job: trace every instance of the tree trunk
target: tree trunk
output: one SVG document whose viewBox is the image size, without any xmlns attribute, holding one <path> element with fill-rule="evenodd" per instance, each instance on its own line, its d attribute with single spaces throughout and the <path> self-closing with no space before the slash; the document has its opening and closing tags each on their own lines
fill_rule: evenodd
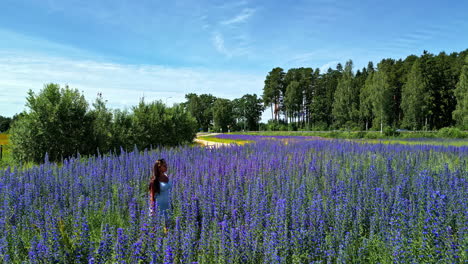
<svg viewBox="0 0 468 264">
<path fill-rule="evenodd" d="M 273 109 L 273 103 L 270 103 L 271 111 L 272 119 L 273 121 L 274 117 L 273 114 L 274 116 Z"/>
</svg>

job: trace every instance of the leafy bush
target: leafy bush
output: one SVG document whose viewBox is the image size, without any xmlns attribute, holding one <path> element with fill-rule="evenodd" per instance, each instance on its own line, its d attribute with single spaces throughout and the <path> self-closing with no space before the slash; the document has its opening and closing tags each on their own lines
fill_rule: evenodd
<svg viewBox="0 0 468 264">
<path fill-rule="evenodd" d="M 259 131 L 264 131 L 268 130 L 268 125 L 265 123 L 259 123 Z"/>
<path fill-rule="evenodd" d="M 168 109 L 162 102 L 158 101 L 147 104 L 142 101 L 134 108 L 132 113 L 117 110 L 113 112 L 106 108 L 104 101 L 99 97 L 93 105 L 93 109 L 89 111 L 88 104 L 83 96 L 75 89 L 71 89 L 67 86 L 63 88 L 56 84 L 47 84 L 37 95 L 30 90 L 27 99 L 27 106 L 30 110 L 24 113 L 12 124 L 11 133 L 12 152 L 16 161 L 32 161 L 38 163 L 43 161 L 47 152 L 49 161 L 59 161 L 64 158 L 72 156 L 78 153 L 85 155 L 91 155 L 99 152 L 103 153 L 113 150 L 119 152 L 121 148 L 129 151 L 135 147 L 142 149 L 163 145 L 175 146 L 192 140 L 196 134 L 196 121 L 182 106 L 176 105 Z"/>
<path fill-rule="evenodd" d="M 12 118 L 6 117 L 4 117 L 0 115 L 0 133 L 8 131 L 10 127 L 11 126 Z"/>
<path fill-rule="evenodd" d="M 273 120 L 269 120 L 266 126 L 268 131 L 288 131 L 288 127 L 286 123 L 284 121 L 280 120 L 277 121 Z"/>
<path fill-rule="evenodd" d="M 289 123 L 288 126 L 288 131 L 297 131 L 298 129 L 297 124 L 295 123 Z"/>
<path fill-rule="evenodd" d="M 429 132 L 401 132 L 400 134 L 400 138 L 434 138 L 438 137 L 437 133 Z"/>
<path fill-rule="evenodd" d="M 364 138 L 371 139 L 379 139 L 384 137 L 383 133 L 370 131 L 365 134 Z"/>
<path fill-rule="evenodd" d="M 324 131 L 328 130 L 328 124 L 327 126 L 326 122 L 317 122 L 312 125 L 312 129 L 310 130 L 319 131 Z"/>
<path fill-rule="evenodd" d="M 388 126 L 383 129 L 383 131 L 384 135 L 388 137 L 395 137 L 400 135 L 400 133 L 394 128 Z"/>
<path fill-rule="evenodd" d="M 48 84 L 37 95 L 30 90 L 28 94 L 26 106 L 29 108 L 29 112 L 27 112 L 14 123 L 11 129 L 11 135 L 12 151 L 13 155 L 16 160 L 40 162 L 44 160 L 45 154 L 47 152 L 50 160 L 57 161 L 69 156 L 73 155 L 78 152 L 86 153 L 90 146 L 90 136 L 92 120 L 87 113 L 88 109 L 88 104 L 83 96 L 75 89 L 71 89 L 67 86 L 61 89 L 58 84 Z"/>
<path fill-rule="evenodd" d="M 454 127 L 445 127 L 438 130 L 437 135 L 438 137 L 449 138 L 466 138 L 468 133 L 462 131 L 458 128 Z"/>
</svg>

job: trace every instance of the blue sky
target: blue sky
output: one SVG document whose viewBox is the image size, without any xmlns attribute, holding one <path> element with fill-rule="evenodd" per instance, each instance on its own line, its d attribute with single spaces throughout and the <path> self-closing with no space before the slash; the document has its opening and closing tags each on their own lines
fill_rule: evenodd
<svg viewBox="0 0 468 264">
<path fill-rule="evenodd" d="M 79 89 L 91 103 L 100 91 L 111 108 L 128 108 L 136 104 L 143 95 L 147 101 L 160 100 L 169 104 L 183 102 L 186 93 L 210 93 L 216 96 L 233 99 L 248 93 L 261 94 L 266 73 L 278 65 L 286 70 L 293 67 L 334 68 L 337 63 L 352 59 L 356 69 L 366 66 L 368 61 L 378 62 L 383 58 L 403 58 L 411 54 L 420 55 L 424 49 L 432 53 L 461 51 L 468 48 L 468 1 L 354 1 L 323 0 L 307 1 L 140 1 L 121 0 L 103 1 L 65 0 L 2 0 L 0 4 L 0 115 L 11 116 L 25 109 L 25 96 L 29 89 L 38 92 L 45 83 L 53 82 Z M 264 122 L 270 113 L 264 113 Z"/>
</svg>

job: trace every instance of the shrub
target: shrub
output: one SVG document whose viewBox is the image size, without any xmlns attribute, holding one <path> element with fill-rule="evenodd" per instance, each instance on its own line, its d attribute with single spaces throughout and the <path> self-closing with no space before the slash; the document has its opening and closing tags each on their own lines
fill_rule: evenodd
<svg viewBox="0 0 468 264">
<path fill-rule="evenodd" d="M 312 125 L 312 130 L 319 131 L 324 131 L 328 130 L 328 124 L 327 126 L 326 122 L 317 122 Z"/>
<path fill-rule="evenodd" d="M 371 139 L 379 139 L 384 137 L 384 135 L 382 133 L 378 132 L 372 132 L 370 131 L 365 134 L 364 138 Z"/>
<path fill-rule="evenodd" d="M 286 123 L 284 121 L 280 120 L 274 121 L 276 120 L 269 120 L 266 126 L 268 131 L 288 131 L 288 127 Z"/>
<path fill-rule="evenodd" d="M 15 160 L 40 162 L 43 161 L 46 153 L 51 161 L 58 161 L 65 157 L 71 156 L 79 152 L 83 153 L 88 149 L 90 144 L 91 118 L 87 115 L 88 105 L 83 95 L 81 95 L 77 89 L 71 89 L 67 86 L 63 88 L 56 84 L 46 84 L 37 96 L 31 89 L 28 93 L 26 106 L 30 109 L 24 113 L 13 125 L 11 129 L 11 134 L 12 152 Z"/>
<path fill-rule="evenodd" d="M 466 133 L 465 133 L 459 129 L 454 127 L 444 127 L 444 128 L 439 129 L 437 133 L 438 137 L 449 138 L 464 138 L 466 137 Z"/>
<path fill-rule="evenodd" d="M 388 137 L 396 137 L 400 135 L 400 133 L 394 128 L 388 126 L 383 129 L 383 131 L 384 135 Z"/>
<path fill-rule="evenodd" d="M 40 164 L 45 158 L 47 152 L 49 161 L 58 161 L 76 154 L 91 155 L 99 152 L 104 153 L 114 149 L 118 153 L 120 149 L 131 150 L 136 146 L 140 149 L 150 148 L 152 146 L 166 145 L 173 146 L 192 141 L 196 134 L 197 125 L 195 119 L 182 107 L 178 105 L 168 108 L 159 101 L 148 104 L 141 101 L 139 105 L 133 108 L 131 113 L 119 110 L 112 112 L 106 108 L 104 101 L 99 97 L 93 105 L 94 109 L 88 112 L 88 104 L 83 96 L 75 89 L 71 89 L 67 86 L 63 88 L 56 84 L 48 84 L 36 95 L 33 91 L 28 92 L 27 103 L 28 111 L 21 114 L 13 124 L 11 131 L 12 152 L 16 161 L 32 161 Z"/>
<path fill-rule="evenodd" d="M 298 129 L 297 124 L 295 123 L 289 123 L 287 127 L 288 127 L 288 131 L 297 131 Z"/>
</svg>

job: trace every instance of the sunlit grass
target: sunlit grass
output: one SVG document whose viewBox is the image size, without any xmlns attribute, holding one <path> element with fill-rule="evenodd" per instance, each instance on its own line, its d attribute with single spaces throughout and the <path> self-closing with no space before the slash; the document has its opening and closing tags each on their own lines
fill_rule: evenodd
<svg viewBox="0 0 468 264">
<path fill-rule="evenodd" d="M 385 140 L 379 139 L 355 139 L 357 140 L 352 140 L 352 141 L 364 143 L 383 144 L 392 144 L 415 145 L 432 145 L 451 146 L 455 146 L 459 147 L 464 146 L 468 146 L 468 140 L 465 139 L 455 140 L 448 139 L 444 140 L 436 140 L 432 139 L 422 140 L 416 140 L 394 139 L 389 139 Z"/>
</svg>

